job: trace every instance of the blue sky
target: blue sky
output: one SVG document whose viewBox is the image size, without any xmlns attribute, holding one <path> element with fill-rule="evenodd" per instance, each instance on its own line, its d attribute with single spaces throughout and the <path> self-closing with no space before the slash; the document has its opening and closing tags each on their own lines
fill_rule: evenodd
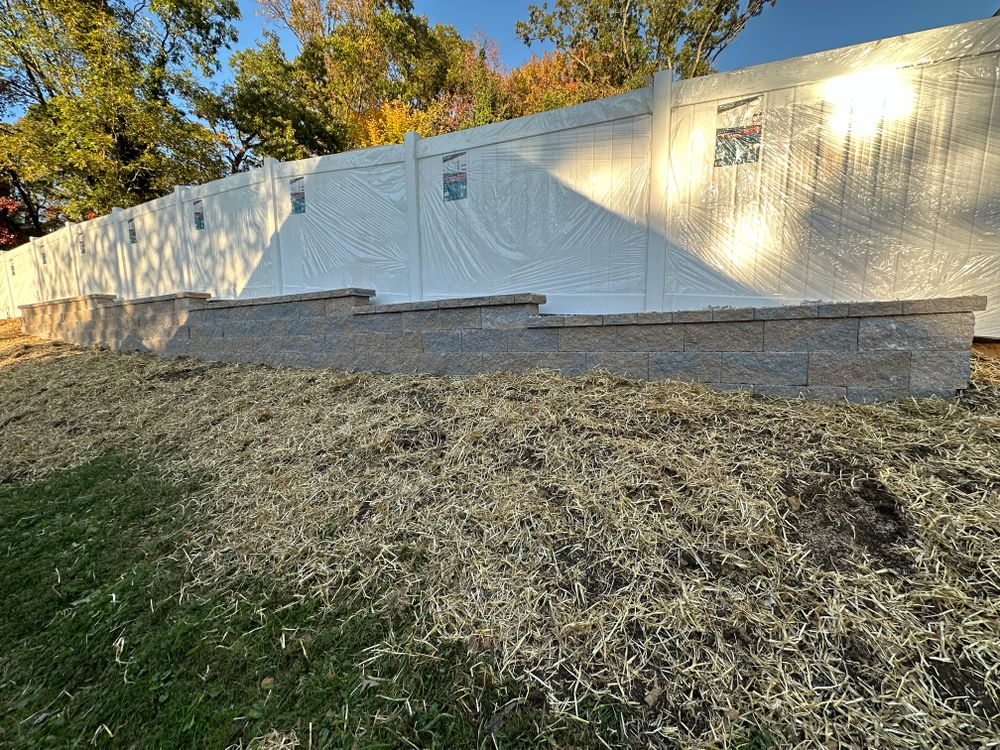
<svg viewBox="0 0 1000 750">
<path fill-rule="evenodd" d="M 719 59 L 719 69 L 727 70 L 851 44 L 990 16 L 1000 8 L 1000 0 L 779 0 L 776 7 L 767 9 Z M 509 66 L 516 66 L 528 58 L 537 47 L 527 48 L 514 33 L 514 22 L 527 17 L 528 1 L 520 2 L 461 0 L 414 0 L 415 12 L 428 16 L 431 23 L 451 23 L 467 38 L 479 30 L 499 43 L 502 60 Z M 252 47 L 264 31 L 263 19 L 256 15 L 256 0 L 240 0 L 243 19 L 239 25 L 239 48 Z M 289 51 L 294 51 L 294 44 L 287 33 L 281 35 Z"/>
</svg>

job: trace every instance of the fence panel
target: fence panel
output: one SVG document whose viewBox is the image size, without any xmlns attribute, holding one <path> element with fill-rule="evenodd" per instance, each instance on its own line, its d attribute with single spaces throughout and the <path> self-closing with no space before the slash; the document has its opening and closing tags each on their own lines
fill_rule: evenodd
<svg viewBox="0 0 1000 750">
<path fill-rule="evenodd" d="M 667 264 L 663 309 L 680 309 L 712 304 L 794 303 L 806 299 L 849 300 L 923 297 L 1000 291 L 1000 234 L 997 216 L 1000 119 L 997 91 L 1000 74 L 996 20 L 914 35 L 912 39 L 855 49 L 855 61 L 842 50 L 744 71 L 680 84 L 672 115 Z M 979 331 L 1000 331 L 1000 314 L 993 304 L 976 324 Z M 800 80 L 826 65 L 829 74 L 791 86 L 767 87 L 768 80 Z M 734 138 L 747 152 L 726 159 L 726 134 L 747 127 Z M 729 114 L 740 106 L 749 111 L 741 122 Z M 759 147 L 748 135 L 758 125 Z"/>
<path fill-rule="evenodd" d="M 373 288 L 386 301 L 406 299 L 408 295 L 408 273 L 405 250 L 406 222 L 406 194 L 402 146 L 388 146 L 282 164 L 276 171 L 274 189 L 279 244 L 281 249 L 283 283 L 286 294 L 349 287 Z"/>
<path fill-rule="evenodd" d="M 119 294 L 118 242 L 116 230 L 112 217 L 106 216 L 71 227 L 71 234 L 75 246 L 76 260 L 79 271 L 80 289 L 81 294 Z"/>
<path fill-rule="evenodd" d="M 186 273 L 187 255 L 177 221 L 175 198 L 172 194 L 126 210 L 120 214 L 124 226 L 120 228 L 132 294 L 136 298 L 162 295 L 182 290 L 187 287 Z"/>
<path fill-rule="evenodd" d="M 418 165 L 420 238 L 423 260 L 422 284 L 425 297 L 442 297 L 542 290 L 549 296 L 549 310 L 643 310 L 646 260 L 646 217 L 649 174 L 649 138 L 651 118 L 648 113 L 628 114 L 646 108 L 645 91 L 632 94 L 626 116 L 615 119 L 616 100 L 581 105 L 581 117 L 599 116 L 600 122 L 573 127 L 571 118 L 558 123 L 569 128 L 477 146 L 477 139 L 490 140 L 490 126 L 439 138 L 454 150 L 442 153 L 436 138 L 421 141 Z"/>
<path fill-rule="evenodd" d="M 33 248 L 30 242 L 3 254 L 3 260 L 6 266 L 8 279 L 15 306 L 37 303 L 43 300 L 41 293 Z"/>
<path fill-rule="evenodd" d="M 195 290 L 208 292 L 219 298 L 241 298 L 269 296 L 279 294 L 276 260 L 269 251 L 266 237 L 268 204 L 267 187 L 259 171 L 233 176 L 184 191 L 180 218 L 182 233 L 190 249 L 191 285 Z"/>
<path fill-rule="evenodd" d="M 5 259 L 0 259 L 4 262 L 0 267 L 0 320 L 12 318 L 19 316 L 19 312 L 16 306 L 10 282 L 8 277 L 9 273 L 8 265 Z"/>
<path fill-rule="evenodd" d="M 70 245 L 70 229 L 65 227 L 57 231 L 34 240 L 32 244 L 38 277 L 38 283 L 40 299 L 45 300 L 61 299 L 78 296 L 79 292 L 76 259 Z"/>
</svg>

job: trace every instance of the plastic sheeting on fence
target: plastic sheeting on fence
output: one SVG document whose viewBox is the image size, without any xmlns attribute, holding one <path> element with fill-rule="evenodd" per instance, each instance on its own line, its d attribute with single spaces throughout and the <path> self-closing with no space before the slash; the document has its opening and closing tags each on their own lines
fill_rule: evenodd
<svg viewBox="0 0 1000 750">
<path fill-rule="evenodd" d="M 768 73 L 753 69 L 676 85 L 671 121 L 668 239 L 664 308 L 673 309 L 710 304 L 757 304 L 777 301 L 885 299 L 1000 292 L 1000 55 L 995 51 L 1000 27 L 993 20 L 915 35 L 888 45 L 875 43 L 803 59 L 824 67 L 824 80 L 810 80 L 809 65 L 786 61 Z M 992 303 L 977 325 L 980 332 L 1000 333 L 1000 308 Z"/>
<path fill-rule="evenodd" d="M 37 272 L 35 265 L 35 255 L 30 244 L 26 244 L 0 255 L 0 259 L 3 263 L 14 310 L 12 316 L 18 316 L 17 306 L 41 301 Z"/>
<path fill-rule="evenodd" d="M 403 146 L 386 146 L 279 165 L 275 178 L 275 199 L 279 240 L 282 254 L 283 284 L 286 293 L 349 287 L 373 288 L 385 299 L 409 299 L 409 281 L 405 245 L 407 229 L 407 203 Z"/>
<path fill-rule="evenodd" d="M 648 88 L 628 94 L 551 113 L 550 123 L 540 123 L 540 116 L 511 121 L 481 145 L 463 132 L 422 140 L 418 146 L 418 174 L 423 293 L 431 297 L 501 293 L 544 288 L 551 310 L 643 309 L 645 292 L 650 118 Z"/>
<path fill-rule="evenodd" d="M 430 138 L 283 164 L 267 161 L 262 169 L 197 186 L 57 232 L 1 257 L 18 268 L 5 268 L 7 295 L 17 304 L 97 292 L 137 298 L 188 289 L 225 297 L 255 297 L 350 286 L 375 288 L 383 301 L 529 291 L 548 295 L 547 312 L 602 312 L 693 308 L 712 305 L 797 303 L 803 300 L 867 300 L 982 293 L 992 298 L 976 329 L 982 335 L 1000 334 L 1000 19 L 987 19 L 681 82 L 659 73 L 652 87 L 590 103 Z"/>
<path fill-rule="evenodd" d="M 280 285 L 276 260 L 267 240 L 269 200 L 268 188 L 261 170 L 256 170 L 181 191 L 181 209 L 177 221 L 182 228 L 181 243 L 189 257 L 190 289 L 208 292 L 218 298 L 240 298 L 270 296 L 279 293 Z"/>
<path fill-rule="evenodd" d="M 0 261 L 3 265 L 0 268 L 0 320 L 16 317 L 18 315 L 15 300 L 8 275 L 7 261 L 0 256 Z"/>
</svg>

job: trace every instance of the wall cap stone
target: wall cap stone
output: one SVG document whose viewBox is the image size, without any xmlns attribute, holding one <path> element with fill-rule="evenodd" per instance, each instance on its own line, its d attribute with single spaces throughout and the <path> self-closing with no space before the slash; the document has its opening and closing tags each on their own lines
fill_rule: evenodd
<svg viewBox="0 0 1000 750">
<path fill-rule="evenodd" d="M 757 320 L 808 320 L 820 318 L 872 317 L 899 316 L 981 311 L 986 309 L 987 298 L 983 296 L 965 296 L 934 298 L 919 300 L 827 303 L 811 302 L 798 305 L 759 307 L 711 307 L 698 310 L 652 312 L 597 315 L 581 314 L 537 315 L 528 317 L 526 326 L 530 328 L 621 325 L 650 325 L 700 323 L 722 323 Z"/>
<path fill-rule="evenodd" d="M 359 288 L 344 288 L 340 289 L 256 298 L 240 299 L 231 300 L 227 299 L 213 300 L 207 304 L 207 309 L 222 309 L 277 304 L 294 302 L 353 297 L 361 297 L 370 298 L 376 295 L 375 290 Z"/>
<path fill-rule="evenodd" d="M 184 291 L 170 294 L 120 300 L 107 303 L 101 306 L 105 308 L 114 307 L 121 307 L 147 304 L 180 299 L 188 299 L 207 300 L 212 296 L 208 293 Z"/>
<path fill-rule="evenodd" d="M 376 314 L 419 311 L 457 308 L 534 304 L 537 305 L 544 304 L 547 298 L 543 295 L 531 293 L 520 293 L 516 294 L 455 298 L 365 306 L 356 308 L 352 311 L 355 315 Z"/>
<path fill-rule="evenodd" d="M 902 301 L 902 314 L 926 314 L 956 312 L 976 312 L 986 310 L 988 298 L 982 295 L 971 295 L 959 297 L 941 297 Z"/>
<path fill-rule="evenodd" d="M 64 305 L 70 303 L 85 301 L 111 301 L 117 299 L 116 295 L 110 294 L 90 294 L 86 295 L 56 299 L 44 302 L 33 303 L 17 306 L 22 310 L 29 310 L 51 306 Z"/>
</svg>

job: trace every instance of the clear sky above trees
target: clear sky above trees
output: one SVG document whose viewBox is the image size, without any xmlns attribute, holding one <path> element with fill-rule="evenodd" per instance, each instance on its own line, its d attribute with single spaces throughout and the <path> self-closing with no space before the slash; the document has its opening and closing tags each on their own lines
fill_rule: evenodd
<svg viewBox="0 0 1000 750">
<path fill-rule="evenodd" d="M 719 70 L 727 70 L 918 30 L 967 21 L 991 15 L 1000 8 L 1000 0 L 958 0 L 946 3 L 935 0 L 786 0 L 755 21 L 753 31 L 737 39 L 718 61 Z M 431 23 L 451 23 L 465 38 L 471 38 L 478 30 L 497 42 L 503 63 L 508 66 L 518 66 L 544 47 L 525 47 L 514 31 L 515 22 L 525 17 L 529 0 L 499 0 L 495 2 L 470 2 L 466 0 L 415 0 L 415 12 L 427 15 Z M 239 0 L 243 16 L 238 25 L 241 47 L 251 46 L 263 27 L 262 19 L 254 14 L 257 0 Z"/>
</svg>

